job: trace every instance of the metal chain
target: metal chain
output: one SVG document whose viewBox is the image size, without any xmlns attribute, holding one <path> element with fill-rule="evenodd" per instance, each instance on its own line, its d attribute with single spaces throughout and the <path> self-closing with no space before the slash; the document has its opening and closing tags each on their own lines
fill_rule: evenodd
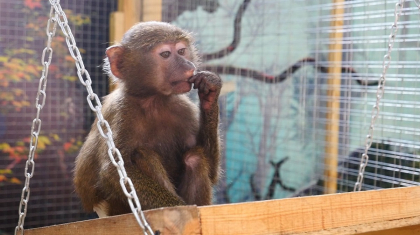
<svg viewBox="0 0 420 235">
<path fill-rule="evenodd" d="M 383 66 L 382 73 L 379 79 L 379 82 L 376 94 L 376 101 L 373 107 L 371 115 L 371 122 L 369 127 L 368 134 L 365 140 L 365 146 L 364 153 L 362 154 L 357 181 L 354 186 L 354 191 L 360 191 L 362 186 L 364 174 L 365 169 L 368 163 L 369 157 L 367 153 L 371 145 L 372 145 L 373 137 L 374 126 L 379 114 L 379 104 L 382 97 L 383 97 L 386 79 L 386 74 L 390 64 L 391 60 L 391 53 L 395 39 L 396 34 L 398 29 L 397 24 L 403 8 L 403 4 L 405 0 L 400 0 L 395 6 L 394 15 L 395 17 L 394 22 L 391 27 L 391 32 L 388 39 L 388 49 L 386 54 L 383 59 Z"/>
<path fill-rule="evenodd" d="M 91 86 L 92 82 L 88 71 L 85 69 L 80 52 L 76 45 L 74 37 L 68 24 L 67 18 L 58 0 L 50 0 L 51 7 L 50 12 L 50 18 L 47 23 L 46 32 L 48 37 L 47 46 L 43 51 L 42 58 L 43 69 L 39 84 L 35 107 L 37 110 L 36 118 L 32 122 L 30 145 L 28 159 L 26 163 L 25 172 L 26 181 L 22 193 L 19 209 L 19 219 L 18 224 L 15 229 L 15 235 L 19 234 L 23 235 L 24 229 L 24 222 L 27 212 L 27 205 L 29 200 L 30 192 L 29 184 L 32 177 L 33 177 L 35 164 L 34 159 L 41 127 L 40 111 L 45 106 L 47 78 L 49 66 L 51 62 L 53 50 L 51 46 L 52 39 L 55 35 L 57 22 L 66 38 L 66 42 L 70 53 L 75 62 L 77 70 L 77 74 L 81 83 L 85 86 L 88 92 L 87 100 L 90 107 L 97 115 L 98 119 L 97 126 L 101 135 L 106 139 L 108 147 L 108 154 L 112 163 L 117 169 L 120 179 L 120 184 L 125 195 L 127 196 L 130 207 L 138 223 L 146 235 L 149 233 L 152 235 L 154 234 L 150 226 L 147 222 L 141 209 L 141 205 L 131 180 L 127 175 L 124 166 L 124 162 L 119 150 L 115 146 L 109 124 L 103 117 L 101 110 L 102 106 L 99 97 L 93 91 Z M 101 128 L 106 127 L 106 132 Z M 94 99 L 96 107 L 92 102 Z M 126 185 L 131 189 L 128 191 Z M 83 75 L 87 78 L 84 80 Z"/>
<path fill-rule="evenodd" d="M 147 222 L 141 209 L 141 205 L 132 182 L 130 178 L 128 177 L 124 167 L 124 162 L 119 150 L 116 147 L 112 136 L 112 132 L 109 123 L 104 118 L 101 111 L 102 106 L 99 98 L 97 94 L 92 91 L 92 81 L 88 72 L 85 68 L 83 61 L 70 27 L 65 13 L 62 9 L 59 0 L 50 0 L 50 3 L 55 10 L 57 15 L 56 19 L 66 39 L 66 43 L 70 53 L 75 62 L 78 77 L 81 83 L 85 86 L 88 93 L 87 97 L 87 101 L 91 110 L 95 112 L 97 116 L 97 126 L 102 137 L 105 139 L 108 146 L 108 155 L 112 163 L 117 169 L 122 189 L 128 200 L 129 205 L 138 223 L 146 235 L 150 232 L 151 235 L 155 234 Z M 127 188 L 128 185 L 129 191 Z"/>
<path fill-rule="evenodd" d="M 36 152 L 38 141 L 39 136 L 41 129 L 41 124 L 40 113 L 45 104 L 46 96 L 46 90 L 48 73 L 51 62 L 53 51 L 51 47 L 52 39 L 55 35 L 57 23 L 56 18 L 56 14 L 53 7 L 51 7 L 50 12 L 50 17 L 48 21 L 46 29 L 47 39 L 47 46 L 44 48 L 41 61 L 43 66 L 42 73 L 39 82 L 38 90 L 36 98 L 35 107 L 37 110 L 36 116 L 32 123 L 31 132 L 29 151 L 28 158 L 26 162 L 25 169 L 25 178 L 26 178 L 24 187 L 22 190 L 21 199 L 19 207 L 19 217 L 18 224 L 15 229 L 15 235 L 19 233 L 23 235 L 24 228 L 23 227 L 27 212 L 27 208 L 29 200 L 30 192 L 30 179 L 33 177 L 35 165 L 34 158 Z"/>
</svg>

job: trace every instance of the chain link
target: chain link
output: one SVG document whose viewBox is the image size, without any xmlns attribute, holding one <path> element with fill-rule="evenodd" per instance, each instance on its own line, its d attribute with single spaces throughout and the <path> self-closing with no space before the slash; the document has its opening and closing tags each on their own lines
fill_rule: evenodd
<svg viewBox="0 0 420 235">
<path fill-rule="evenodd" d="M 87 97 L 87 101 L 92 111 L 96 113 L 97 117 L 97 126 L 102 137 L 105 139 L 108 146 L 108 155 L 112 163 L 117 169 L 118 174 L 120 178 L 120 184 L 124 193 L 127 197 L 131 209 L 138 223 L 146 235 L 149 233 L 152 235 L 154 234 L 150 226 L 147 222 L 141 209 L 141 205 L 132 182 L 128 176 L 124 167 L 124 162 L 120 152 L 116 147 L 112 136 L 112 132 L 109 123 L 104 118 L 101 111 L 102 107 L 100 100 L 97 94 L 93 92 L 92 86 L 92 81 L 88 72 L 85 68 L 83 61 L 70 27 L 65 13 L 62 9 L 59 0 L 49 0 L 56 13 L 56 19 L 65 36 L 67 45 L 70 53 L 75 62 L 78 77 L 81 83 L 85 86 L 88 93 Z"/>
<path fill-rule="evenodd" d="M 360 191 L 362 186 L 364 174 L 365 169 L 368 163 L 369 157 L 367 153 L 372 144 L 373 138 L 374 126 L 379 114 L 380 109 L 379 106 L 380 101 L 383 97 L 386 79 L 386 74 L 390 64 L 391 60 L 391 53 L 394 43 L 398 27 L 397 28 L 398 21 L 402 11 L 404 2 L 406 0 L 399 0 L 399 2 L 395 4 L 394 17 L 395 15 L 394 22 L 391 27 L 391 32 L 388 39 L 388 47 L 387 52 L 383 59 L 381 77 L 380 75 L 378 86 L 376 93 L 376 101 L 373 107 L 371 114 L 371 120 L 369 128 L 368 133 L 365 140 L 365 148 L 361 158 L 357 180 L 354 186 L 354 191 Z"/>
<path fill-rule="evenodd" d="M 51 43 L 52 39 L 55 35 L 57 23 L 56 18 L 56 14 L 53 7 L 51 7 L 50 12 L 50 17 L 48 21 L 46 29 L 47 39 L 47 45 L 43 51 L 42 56 L 41 62 L 43 66 L 42 73 L 39 82 L 38 91 L 36 97 L 35 107 L 37 111 L 36 116 L 32 123 L 28 158 L 26 162 L 25 169 L 25 182 L 24 186 L 22 190 L 21 198 L 19 208 L 19 217 L 18 224 L 15 229 L 15 235 L 19 234 L 23 235 L 24 231 L 24 222 L 26 217 L 28 204 L 30 195 L 30 180 L 33 176 L 35 167 L 34 157 L 37 149 L 39 135 L 41 130 L 41 126 L 42 122 L 40 118 L 40 113 L 45 104 L 46 96 L 47 79 L 48 75 L 49 67 L 51 62 L 53 51 L 51 47 Z"/>
</svg>

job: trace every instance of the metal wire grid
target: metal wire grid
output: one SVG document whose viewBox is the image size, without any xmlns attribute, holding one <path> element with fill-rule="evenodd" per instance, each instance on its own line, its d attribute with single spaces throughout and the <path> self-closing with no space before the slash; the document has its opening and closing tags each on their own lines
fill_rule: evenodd
<svg viewBox="0 0 420 235">
<path fill-rule="evenodd" d="M 80 201 L 75 194 L 72 182 L 72 172 L 77 152 L 66 151 L 65 144 L 81 142 L 94 119 L 85 102 L 84 88 L 76 82 L 69 80 L 64 76 L 75 76 L 74 63 L 69 66 L 58 65 L 59 61 L 66 61 L 67 51 L 57 45 L 65 43 L 54 37 L 53 46 L 54 52 L 51 69 L 48 83 L 46 104 L 41 117 L 43 121 L 41 135 L 46 136 L 51 143 L 46 148 L 36 159 L 35 177 L 31 180 L 31 193 L 30 204 L 25 222 L 25 228 L 44 226 L 86 219 L 91 216 L 84 213 L 81 207 Z M 116 1 L 71 1 L 61 0 L 64 9 L 71 10 L 72 16 L 82 15 L 90 20 L 79 26 L 71 25 L 77 38 L 79 46 L 84 49 L 85 64 L 94 81 L 94 89 L 101 97 L 108 92 L 107 77 L 102 72 L 100 67 L 108 41 L 108 31 L 109 13 L 116 10 Z M 19 55 L 18 58 L 28 62 L 33 57 L 39 64 L 42 49 L 45 45 L 45 37 L 38 36 L 36 28 L 26 27 L 33 19 L 29 15 L 48 15 L 49 5 L 46 1 L 46 8 L 35 7 L 31 9 L 23 5 L 25 1 L 18 1 L 0 0 L 0 56 L 7 56 L 6 51 L 11 48 L 19 48 L 31 50 L 35 50 L 36 54 Z M 31 122 L 35 114 L 32 101 L 36 94 L 38 83 L 36 78 L 28 82 L 14 82 L 10 79 L 10 87 L 1 87 L 1 93 L 14 88 L 21 88 L 31 104 L 20 111 L 12 110 L 14 106 L 10 104 L 1 106 L 1 131 L 0 142 L 14 146 L 28 136 Z M 0 234 L 12 232 L 18 217 L 17 211 L 22 185 L 2 181 L 0 187 Z M 0 169 L 10 168 L 12 160 L 6 152 L 0 150 Z M 23 176 L 25 159 L 11 168 L 14 176 L 19 179 Z M 30 9 L 32 13 L 25 13 L 21 9 Z"/>
<path fill-rule="evenodd" d="M 274 171 L 269 162 L 288 158 L 281 167 L 281 179 L 285 185 L 291 185 L 294 191 L 277 188 L 273 197 L 278 198 L 297 195 L 311 195 L 324 193 L 323 182 L 327 180 L 324 175 L 326 157 L 324 152 L 329 143 L 325 143 L 325 137 L 330 134 L 325 131 L 327 109 L 326 104 L 330 99 L 327 95 L 327 74 L 318 68 L 333 66 L 328 60 L 329 46 L 332 42 L 330 36 L 333 29 L 329 24 L 336 19 L 331 14 L 334 4 L 329 1 L 251 1 L 244 14 L 241 26 L 242 30 L 240 46 L 230 55 L 202 63 L 219 64 L 227 70 L 229 66 L 236 66 L 237 74 L 222 75 L 225 81 L 234 81 L 237 89 L 224 97 L 224 112 L 221 119 L 224 130 L 225 160 L 226 172 L 217 195 L 218 202 L 247 201 L 256 199 L 251 183 L 251 176 L 260 188 L 256 190 L 262 200 L 267 195 Z M 358 0 L 344 2 L 343 51 L 342 68 L 352 68 L 356 73 L 342 72 L 341 95 L 337 192 L 351 191 L 357 176 L 360 153 L 370 120 L 370 110 L 373 104 L 376 85 L 382 65 L 382 58 L 387 48 L 386 42 L 393 19 L 395 1 Z M 363 190 L 413 185 L 419 184 L 418 156 L 418 85 L 417 76 L 419 41 L 419 12 L 414 1 L 406 1 L 401 18 L 390 69 L 387 76 L 387 86 L 381 107 L 381 114 L 376 126 L 370 161 L 363 186 Z M 233 24 L 236 13 L 244 1 L 240 0 L 223 2 L 207 1 L 190 2 L 166 0 L 168 7 L 163 9 L 163 19 L 189 29 L 195 33 L 200 50 L 205 54 L 222 48 L 229 44 L 233 37 Z M 284 82 L 277 84 L 267 84 L 258 81 L 243 73 L 240 68 L 255 69 L 267 74 L 275 75 L 306 55 L 315 59 L 318 69 L 309 63 L 296 72 L 290 74 Z M 304 174 L 309 169 L 311 174 Z"/>
<path fill-rule="evenodd" d="M 278 1 L 274 0 L 251 0 L 244 13 L 241 25 L 241 41 L 237 49 L 230 56 L 202 62 L 223 65 L 226 73 L 230 65 L 236 66 L 235 74 L 220 74 L 225 82 L 233 82 L 236 86 L 235 90 L 221 97 L 221 131 L 225 148 L 223 165 L 225 173 L 216 192 L 215 203 L 223 203 L 304 195 L 323 194 L 324 171 L 325 147 L 325 136 L 330 134 L 325 131 L 328 96 L 326 90 L 327 73 L 318 68 L 331 66 L 328 60 L 333 4 L 325 0 Z M 419 184 L 418 97 L 420 93 L 417 75 L 419 43 L 419 13 L 413 1 L 407 1 L 404 8 L 387 78 L 387 86 L 374 136 L 375 142 L 370 153 L 371 159 L 366 171 L 363 190 Z M 374 101 L 375 86 L 365 85 L 377 81 L 386 47 L 386 40 L 393 15 L 395 0 L 357 0 L 345 2 L 343 53 L 342 67 L 352 67 L 358 74 L 342 73 L 341 91 L 338 192 L 351 191 L 356 179 L 361 149 L 370 119 L 370 110 Z M 41 154 L 32 187 L 31 202 L 26 223 L 27 227 L 63 223 L 83 218 L 78 201 L 69 186 L 70 182 L 62 172 L 71 173 L 75 155 L 62 161 L 57 159 L 58 145 Z M 163 0 L 163 20 L 172 22 L 195 33 L 200 51 L 205 54 L 222 48 L 230 43 L 233 37 L 233 22 L 243 0 L 211 1 Z M 92 119 L 81 97 L 85 97 L 80 87 L 57 79 L 51 79 L 44 119 L 49 121 L 43 128 L 44 132 L 59 133 L 65 138 L 79 138 L 90 126 Z M 79 28 L 74 28 L 79 45 L 86 50 L 85 62 L 94 80 L 95 89 L 101 96 L 107 92 L 106 78 L 97 66 L 101 63 L 107 35 L 108 13 L 116 9 L 116 1 L 92 1 L 76 3 L 62 0 L 63 7 L 90 16 L 92 23 Z M 23 28 L 26 22 L 25 16 L 17 13 L 22 3 L 8 0 L 1 0 L 0 15 L 0 54 L 4 51 L 6 44 L 15 41 L 20 44 L 29 31 Z M 0 190 L 0 231 L 15 227 L 17 205 L 21 189 L 20 185 L 1 185 Z M 33 109 L 29 107 L 18 113 L 8 112 L 0 141 L 15 142 L 28 132 Z M 274 84 L 268 83 L 269 78 L 265 77 L 262 82 L 253 79 L 251 69 L 274 76 L 304 57 L 314 58 L 317 68 L 313 62 L 308 62 L 297 71 L 288 73 L 287 80 Z M 270 195 L 270 183 L 276 170 L 269 161 L 277 163 L 285 159 L 278 171 L 284 187 L 276 186 L 274 194 Z M 69 112 L 69 102 L 74 104 L 76 112 L 66 119 L 58 114 L 63 111 Z M 24 83 L 28 97 L 34 97 L 35 84 Z M 24 47 L 43 47 L 43 39 L 37 39 Z M 6 167 L 9 161 L 1 154 L 0 165 Z M 22 166 L 17 166 L 14 171 L 23 172 Z M 55 52 L 54 57 L 66 55 Z M 65 133 L 61 132 L 63 125 L 67 128 Z M 249 68 L 245 74 L 240 68 Z"/>
</svg>

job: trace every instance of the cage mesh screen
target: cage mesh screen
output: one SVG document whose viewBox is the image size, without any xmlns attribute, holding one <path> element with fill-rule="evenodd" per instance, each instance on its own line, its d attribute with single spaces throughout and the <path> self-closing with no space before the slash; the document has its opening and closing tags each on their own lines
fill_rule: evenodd
<svg viewBox="0 0 420 235">
<path fill-rule="evenodd" d="M 376 98 L 377 82 L 382 71 L 382 63 L 393 21 L 396 0 L 361 0 L 345 1 L 342 29 L 331 26 L 337 19 L 331 11 L 338 6 L 330 0 L 301 0 L 297 1 L 277 0 L 163 0 L 160 6 L 158 2 L 144 4 L 144 19 L 158 9 L 162 14 L 162 19 L 192 32 L 202 58 L 200 69 L 218 73 L 224 81 L 224 88 L 220 98 L 220 130 L 223 145 L 222 158 L 223 174 L 214 192 L 214 203 L 227 203 L 323 194 L 325 181 L 336 182 L 336 192 L 347 192 L 353 190 L 371 118 L 371 111 Z M 49 8 L 47 1 L 0 0 L 0 233 L 11 233 L 17 223 L 19 202 L 24 180 L 23 175 L 31 123 L 36 114 L 33 105 L 38 85 L 41 55 L 46 41 L 45 28 Z M 93 120 L 93 115 L 87 106 L 85 89 L 77 80 L 73 61 L 69 55 L 62 35 L 58 34 L 53 43 L 54 52 L 47 90 L 47 102 L 41 114 L 42 126 L 41 148 L 36 158 L 35 176 L 31 181 L 31 195 L 25 227 L 36 227 L 85 219 L 93 217 L 82 212 L 80 202 L 75 195 L 71 180 L 74 160 Z M 420 12 L 413 1 L 406 1 L 398 25 L 398 30 L 387 75 L 385 94 L 380 105 L 380 115 L 376 123 L 362 190 L 419 185 L 419 103 L 420 87 L 417 76 L 419 64 Z M 91 75 L 95 91 L 100 97 L 108 93 L 107 79 L 99 67 L 109 40 L 109 13 L 116 10 L 118 1 L 68 1 L 62 0 L 78 45 L 82 50 L 85 64 Z M 334 99 L 327 94 L 329 89 L 339 90 L 339 111 L 338 153 L 333 156 L 325 153 L 335 144 L 325 140 L 333 134 L 326 127 L 332 123 L 326 115 L 331 111 L 328 104 Z M 331 78 L 328 68 L 340 65 L 340 86 L 329 87 L 328 82 Z M 334 52 L 329 46 L 338 40 L 342 45 L 342 61 L 329 61 L 329 55 Z M 325 177 L 326 162 L 337 157 L 337 178 Z M 336 40 L 330 37 L 337 30 L 341 30 L 343 37 Z M 197 100 L 194 90 L 190 98 Z"/>
<path fill-rule="evenodd" d="M 216 192 L 218 203 L 235 202 L 318 194 L 324 193 L 324 182 L 337 181 L 337 192 L 352 191 L 355 183 L 376 96 L 377 82 L 382 71 L 382 61 L 387 49 L 387 43 L 394 17 L 395 1 L 344 1 L 343 29 L 331 26 L 337 19 L 331 11 L 338 6 L 332 1 L 280 1 L 274 0 L 184 1 L 164 0 L 163 19 L 194 32 L 203 60 L 201 67 L 219 73 L 226 85 L 232 88 L 221 97 L 221 125 L 224 142 L 223 163 L 225 173 Z M 418 156 L 418 86 L 417 76 L 420 12 L 413 1 L 406 1 L 400 20 L 387 77 L 385 95 L 380 104 L 381 113 L 377 121 L 373 137 L 374 142 L 369 152 L 370 161 L 366 171 L 362 190 L 414 185 L 419 183 Z M 327 104 L 333 99 L 327 92 L 331 88 L 340 91 L 339 125 L 337 156 L 326 155 L 326 150 L 335 144 L 325 141 L 331 132 L 327 131 L 327 125 L 332 121 L 327 118 L 327 113 L 332 111 Z M 328 87 L 328 68 L 341 65 L 328 59 L 333 50 L 329 47 L 336 40 L 342 43 L 341 86 Z M 325 174 L 327 159 L 337 157 L 337 178 L 327 178 Z M 331 36 L 335 30 L 341 30 L 343 38 L 334 40 Z"/>
<path fill-rule="evenodd" d="M 0 0 L 0 167 L 0 233 L 12 234 L 18 221 L 18 212 L 22 189 L 25 181 L 24 170 L 28 152 L 30 130 L 36 111 L 34 104 L 42 68 L 41 63 L 42 51 L 45 47 L 47 37 L 45 31 L 50 8 L 48 1 L 30 1 Z M 52 47 L 54 51 L 48 78 L 46 103 L 41 112 L 42 128 L 37 153 L 35 157 L 35 172 L 30 185 L 30 199 L 24 228 L 37 227 L 86 219 L 91 216 L 83 212 L 80 201 L 75 194 L 72 179 L 74 160 L 93 119 L 92 113 L 87 105 L 85 87 L 81 85 L 75 71 L 74 62 L 69 53 L 63 35 L 58 27 L 56 37 L 54 37 Z M 81 50 L 85 65 L 93 80 L 93 88 L 98 95 L 102 96 L 107 93 L 107 78 L 98 66 L 103 62 L 104 50 L 108 44 L 109 13 L 116 10 L 116 2 L 99 0 L 79 1 L 60 0 L 60 2 L 67 15 L 71 29 Z"/>
</svg>

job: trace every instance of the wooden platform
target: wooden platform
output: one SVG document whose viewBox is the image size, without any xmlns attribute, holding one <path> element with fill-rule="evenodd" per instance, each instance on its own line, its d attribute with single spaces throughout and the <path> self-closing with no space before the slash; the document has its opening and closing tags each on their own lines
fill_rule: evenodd
<svg viewBox="0 0 420 235">
<path fill-rule="evenodd" d="M 200 207 L 190 206 L 157 209 L 145 212 L 146 217 L 154 230 L 158 230 L 163 234 L 200 234 L 204 235 L 217 234 L 235 235 L 250 234 L 314 234 L 320 235 L 337 234 L 389 235 L 394 234 L 403 235 L 420 234 L 420 187 L 408 187 L 392 189 L 305 197 L 255 202 Z M 132 214 L 122 215 L 47 227 L 25 230 L 25 235 L 52 234 L 68 235 L 83 234 L 100 235 L 105 234 L 143 234 Z"/>
</svg>

